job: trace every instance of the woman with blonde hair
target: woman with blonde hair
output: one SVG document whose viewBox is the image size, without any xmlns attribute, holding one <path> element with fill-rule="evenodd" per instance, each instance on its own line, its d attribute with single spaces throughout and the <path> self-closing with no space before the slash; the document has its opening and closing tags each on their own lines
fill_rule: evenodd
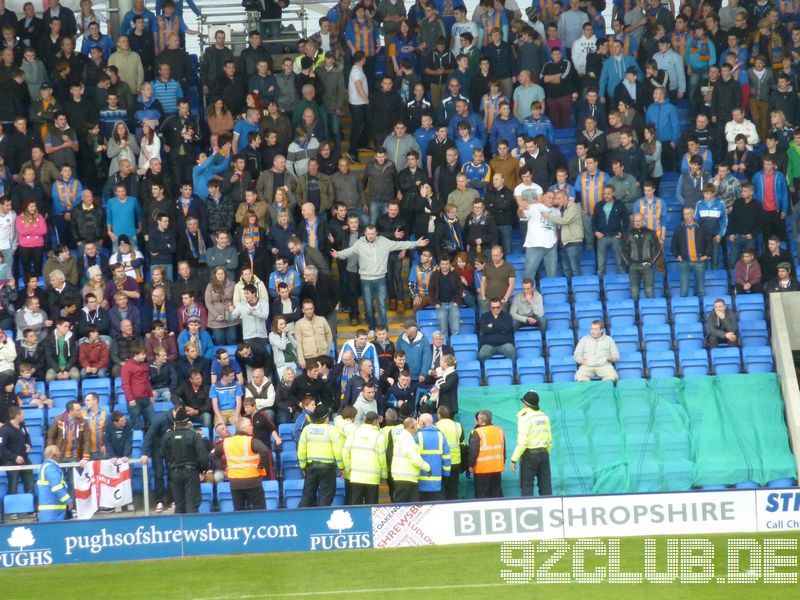
<svg viewBox="0 0 800 600">
<path fill-rule="evenodd" d="M 775 110 L 770 113 L 770 131 L 778 141 L 778 146 L 781 151 L 786 152 L 794 136 L 794 129 L 787 119 L 782 110 Z"/>
<path fill-rule="evenodd" d="M 210 281 L 205 290 L 205 304 L 208 311 L 208 326 L 215 345 L 220 346 L 237 344 L 238 327 L 241 323 L 241 319 L 230 319 L 228 315 L 228 307 L 233 304 L 235 284 L 227 277 L 227 272 L 223 266 L 217 266 L 214 270 Z"/>
<path fill-rule="evenodd" d="M 28 200 L 21 213 L 16 219 L 16 226 L 18 242 L 18 253 L 26 279 L 32 276 L 40 277 L 42 273 L 42 263 L 48 230 L 44 217 L 40 214 L 35 200 Z"/>
<path fill-rule="evenodd" d="M 101 267 L 97 265 L 92 265 L 87 271 L 88 281 L 82 289 L 81 296 L 84 297 L 89 293 L 93 293 L 100 302 L 104 298 L 106 285 L 104 276 Z"/>
</svg>

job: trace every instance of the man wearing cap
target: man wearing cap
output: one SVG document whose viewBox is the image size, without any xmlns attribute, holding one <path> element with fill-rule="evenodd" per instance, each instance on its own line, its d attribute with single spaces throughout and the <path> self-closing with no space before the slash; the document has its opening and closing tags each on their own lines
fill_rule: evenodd
<svg viewBox="0 0 800 600">
<path fill-rule="evenodd" d="M 781 262 L 777 264 L 777 277 L 767 283 L 765 290 L 766 294 L 775 293 L 779 293 L 800 290 L 800 288 L 792 274 L 792 267 L 790 262 Z"/>
<path fill-rule="evenodd" d="M 230 480 L 233 505 L 235 511 L 246 510 L 262 510 L 266 508 L 265 497 L 261 483 L 266 474 L 265 466 L 269 464 L 270 456 L 270 449 L 261 441 L 253 437 L 253 428 L 252 421 L 248 418 L 239 418 L 236 424 L 236 434 L 225 439 L 212 450 L 211 455 L 212 459 L 220 460 L 224 457 L 227 463 L 226 476 Z"/>
<path fill-rule="evenodd" d="M 160 455 L 166 459 L 169 469 L 169 479 L 170 489 L 175 505 L 175 514 L 192 513 L 197 513 L 200 505 L 200 480 L 197 472 L 207 470 L 210 463 L 209 455 L 204 441 L 200 433 L 193 429 L 185 409 L 181 405 L 175 412 L 174 429 L 168 431 L 164 434 L 160 447 Z"/>
<path fill-rule="evenodd" d="M 549 418 L 545 413 L 539 410 L 539 394 L 532 389 L 523 396 L 522 401 L 525 407 L 517 413 L 518 423 L 517 445 L 512 455 L 511 461 L 512 471 L 516 473 L 518 462 L 520 466 L 520 489 L 522 497 L 533 496 L 533 484 L 536 477 L 540 496 L 548 496 L 552 495 L 551 477 L 549 455 L 552 445 L 552 438 Z"/>
<path fill-rule="evenodd" d="M 336 426 L 329 422 L 330 410 L 325 404 L 318 404 L 314 410 L 312 422 L 303 429 L 299 440 L 297 454 L 300 466 L 305 476 L 303 493 L 299 507 L 319 506 L 331 506 L 335 495 L 337 470 L 341 471 L 344 467 L 341 451 L 340 433 Z"/>
<path fill-rule="evenodd" d="M 612 103 L 614 107 L 618 107 L 620 102 L 624 102 L 629 106 L 635 107 L 638 112 L 643 112 L 650 101 L 646 93 L 646 88 L 643 82 L 639 80 L 639 69 L 635 66 L 630 66 L 626 69 L 624 78 L 615 86 L 614 90 Z"/>
<path fill-rule="evenodd" d="M 683 58 L 671 48 L 669 37 L 663 36 L 658 41 L 658 50 L 653 57 L 659 69 L 663 69 L 668 74 L 669 96 L 671 101 L 674 102 L 678 99 L 682 99 L 686 91 L 686 79 Z"/>
<path fill-rule="evenodd" d="M 612 43 L 611 56 L 603 64 L 600 77 L 599 88 L 599 93 L 601 97 L 601 102 L 614 97 L 618 84 L 624 80 L 631 69 L 636 69 L 635 74 L 639 74 L 636 68 L 636 60 L 631 56 L 625 54 L 623 41 L 616 39 Z"/>
</svg>

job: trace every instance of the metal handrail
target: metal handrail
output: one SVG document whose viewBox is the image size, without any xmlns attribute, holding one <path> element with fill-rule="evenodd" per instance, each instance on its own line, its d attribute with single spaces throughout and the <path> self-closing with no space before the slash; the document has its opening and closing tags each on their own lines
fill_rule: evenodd
<svg viewBox="0 0 800 600">
<path fill-rule="evenodd" d="M 221 26 L 226 26 L 230 28 L 232 33 L 244 34 L 244 40 L 228 40 L 229 46 L 233 49 L 243 48 L 247 46 L 247 31 L 252 28 L 258 23 L 283 23 L 300 27 L 295 32 L 282 34 L 276 38 L 271 38 L 265 43 L 279 43 L 295 41 L 298 37 L 305 38 L 308 34 L 308 23 L 309 13 L 301 0 L 298 7 L 290 6 L 282 10 L 282 19 L 261 19 L 259 11 L 245 11 L 245 19 L 240 18 L 242 14 L 241 5 L 227 7 L 229 6 L 206 7 L 207 12 L 203 11 L 198 19 L 200 54 L 212 43 L 211 36 L 208 32 L 208 27 Z"/>
<path fill-rule="evenodd" d="M 127 464 L 141 464 L 142 466 L 144 511 L 146 516 L 150 516 L 149 489 L 149 476 L 148 463 L 139 458 L 130 458 Z M 29 470 L 36 472 L 41 468 L 42 464 L 30 465 L 0 466 L 0 472 L 25 471 Z M 61 468 L 72 468 L 81 467 L 81 462 L 67 462 L 65 463 L 58 463 Z"/>
</svg>

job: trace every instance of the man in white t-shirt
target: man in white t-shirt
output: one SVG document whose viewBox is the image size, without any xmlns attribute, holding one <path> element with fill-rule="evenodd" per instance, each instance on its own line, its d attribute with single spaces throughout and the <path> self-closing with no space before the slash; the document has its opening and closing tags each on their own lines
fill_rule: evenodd
<svg viewBox="0 0 800 600">
<path fill-rule="evenodd" d="M 461 52 L 461 46 L 460 37 L 462 33 L 470 32 L 476 40 L 478 37 L 478 25 L 467 18 L 467 10 L 464 5 L 454 7 L 456 21 L 451 28 L 451 51 L 454 56 L 458 56 Z"/>
<path fill-rule="evenodd" d="M 12 209 L 12 202 L 9 196 L 5 196 L 0 201 L 0 251 L 3 257 L 3 263 L 7 265 L 8 277 L 13 278 L 12 272 L 14 261 L 14 253 L 18 245 L 16 227 L 15 229 L 16 213 Z"/>
<path fill-rule="evenodd" d="M 543 189 L 533 181 L 531 172 L 527 167 L 523 167 L 520 171 L 520 177 L 523 182 L 516 186 L 513 192 L 518 209 L 520 231 L 523 239 L 526 239 L 527 229 L 527 220 L 526 213 L 527 209 L 537 198 L 541 197 L 543 193 Z"/>
<path fill-rule="evenodd" d="M 544 263 L 547 277 L 551 278 L 556 276 L 558 255 L 557 248 L 557 227 L 549 220 L 547 215 L 558 209 L 553 209 L 554 194 L 548 191 L 543 194 L 527 208 L 526 215 L 528 223 L 524 246 L 526 250 L 524 277 L 535 278 L 541 264 Z"/>
<path fill-rule="evenodd" d="M 347 156 L 354 163 L 358 163 L 358 149 L 366 146 L 368 139 L 368 125 L 367 121 L 368 115 L 369 92 L 367 79 L 363 69 L 367 59 L 364 52 L 359 50 L 354 53 L 352 68 L 349 75 L 348 88 L 348 100 L 352 120 L 350 138 L 350 144 Z"/>
</svg>

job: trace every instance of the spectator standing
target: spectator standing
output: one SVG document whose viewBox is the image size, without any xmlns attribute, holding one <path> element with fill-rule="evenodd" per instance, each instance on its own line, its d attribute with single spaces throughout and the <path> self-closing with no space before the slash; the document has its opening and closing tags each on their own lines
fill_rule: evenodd
<svg viewBox="0 0 800 600">
<path fill-rule="evenodd" d="M 680 284 L 682 297 L 688 296 L 689 292 L 690 275 L 694 274 L 695 291 L 696 295 L 702 297 L 704 293 L 705 275 L 705 266 L 710 254 L 710 241 L 694 219 L 694 209 L 689 207 L 683 207 L 683 221 L 675 230 L 672 241 L 672 252 L 680 264 Z"/>
<path fill-rule="evenodd" d="M 609 248 L 613 251 L 618 273 L 624 272 L 624 264 L 621 249 L 621 243 L 623 235 L 627 229 L 629 219 L 625 205 L 622 201 L 615 198 L 613 185 L 605 185 L 603 189 L 603 199 L 596 205 L 592 219 L 592 227 L 597 243 L 597 254 L 598 274 L 601 278 L 605 273 L 606 262 Z"/>
<path fill-rule="evenodd" d="M 657 236 L 654 231 L 646 227 L 644 215 L 639 212 L 634 212 L 632 219 L 632 227 L 626 231 L 622 239 L 621 254 L 629 275 L 631 298 L 636 302 L 639 298 L 642 281 L 644 286 L 645 297 L 654 298 L 655 265 L 661 256 L 662 248 Z"/>
<path fill-rule="evenodd" d="M 445 254 L 439 259 L 439 269 L 434 271 L 430 277 L 428 287 L 428 296 L 437 313 L 439 328 L 446 336 L 457 335 L 460 329 L 460 311 L 463 288 L 460 277 L 453 268 L 450 256 Z"/>
</svg>

